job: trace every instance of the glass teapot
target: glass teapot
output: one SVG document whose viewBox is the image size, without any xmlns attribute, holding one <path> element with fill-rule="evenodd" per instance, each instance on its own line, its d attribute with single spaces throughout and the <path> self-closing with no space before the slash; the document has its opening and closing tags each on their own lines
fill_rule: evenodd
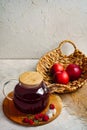
<svg viewBox="0 0 87 130">
<path fill-rule="evenodd" d="M 48 104 L 49 100 L 49 90 L 44 81 L 43 80 L 43 76 L 38 72 L 32 71 L 28 71 L 30 72 L 25 72 L 20 75 L 19 78 L 18 83 L 16 83 L 15 87 L 14 85 L 13 98 L 11 98 L 7 95 L 5 93 L 5 89 L 7 85 L 11 82 L 13 82 L 14 79 L 10 79 L 10 80 L 4 83 L 3 88 L 3 93 L 8 100 L 12 100 L 13 101 L 16 108 L 20 111 L 24 113 L 28 113 L 33 114 L 40 112 L 45 109 Z M 15 81 L 17 81 L 16 79 Z"/>
</svg>

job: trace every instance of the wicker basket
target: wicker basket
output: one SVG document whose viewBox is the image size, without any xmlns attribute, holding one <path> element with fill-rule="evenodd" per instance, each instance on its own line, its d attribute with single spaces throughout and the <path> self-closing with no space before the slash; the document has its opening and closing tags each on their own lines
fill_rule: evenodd
<svg viewBox="0 0 87 130">
<path fill-rule="evenodd" d="M 40 72 L 43 76 L 45 82 L 48 86 L 49 88 L 52 92 L 61 93 L 67 93 L 72 92 L 83 86 L 87 80 L 87 58 L 82 52 L 77 49 L 74 43 L 68 40 L 66 40 L 62 41 L 59 45 L 58 48 L 55 49 L 50 51 L 51 52 L 46 53 L 43 57 L 41 57 L 38 63 L 36 68 L 38 72 Z M 56 62 L 59 62 L 60 63 L 66 68 L 67 65 L 71 63 L 77 64 L 78 65 L 82 68 L 82 72 L 81 76 L 78 80 L 70 81 L 67 85 L 61 84 L 53 83 L 52 76 L 50 74 L 50 70 L 51 66 Z M 63 54 L 61 50 L 61 49 L 63 45 L 63 44 L 67 43 L 67 42 L 71 44 L 74 48 L 74 52 L 68 56 Z"/>
</svg>

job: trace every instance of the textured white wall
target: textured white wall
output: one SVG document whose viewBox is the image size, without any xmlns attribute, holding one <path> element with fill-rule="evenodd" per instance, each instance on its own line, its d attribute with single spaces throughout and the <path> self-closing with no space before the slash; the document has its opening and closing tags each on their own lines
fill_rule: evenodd
<svg viewBox="0 0 87 130">
<path fill-rule="evenodd" d="M 59 42 L 62 40 L 67 39 L 73 40 L 76 44 L 77 47 L 86 54 L 87 54 L 87 46 L 87 0 L 0 0 L 0 58 L 38 58 L 42 56 L 43 54 L 52 49 L 57 47 Z M 67 46 L 66 49 L 64 50 L 67 50 Z"/>
</svg>

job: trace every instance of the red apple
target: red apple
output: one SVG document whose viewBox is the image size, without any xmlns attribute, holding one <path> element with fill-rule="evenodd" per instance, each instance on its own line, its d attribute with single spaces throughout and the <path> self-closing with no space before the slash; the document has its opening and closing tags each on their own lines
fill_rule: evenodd
<svg viewBox="0 0 87 130">
<path fill-rule="evenodd" d="M 59 71 L 63 71 L 64 69 L 62 65 L 58 63 L 54 63 L 52 67 L 51 68 L 51 74 L 54 74 Z"/>
<path fill-rule="evenodd" d="M 73 80 L 71 81 L 76 80 L 81 76 L 82 71 L 80 67 L 78 65 L 74 64 L 69 64 L 66 69 L 67 72 L 70 78 L 70 80 Z"/>
<path fill-rule="evenodd" d="M 67 72 L 65 71 L 59 71 L 55 73 L 53 77 L 55 83 L 66 84 L 69 82 L 69 77 Z"/>
</svg>

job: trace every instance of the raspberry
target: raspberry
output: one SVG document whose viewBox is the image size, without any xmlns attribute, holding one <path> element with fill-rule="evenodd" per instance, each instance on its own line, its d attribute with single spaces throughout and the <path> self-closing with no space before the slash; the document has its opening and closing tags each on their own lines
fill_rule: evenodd
<svg viewBox="0 0 87 130">
<path fill-rule="evenodd" d="M 38 120 L 39 118 L 39 114 L 36 114 L 34 118 L 36 119 L 34 120 Z"/>
<path fill-rule="evenodd" d="M 37 114 L 34 116 L 34 120 L 42 121 L 43 119 L 44 114 L 40 113 L 41 114 Z"/>
<path fill-rule="evenodd" d="M 50 109 L 54 109 L 55 108 L 54 104 L 50 104 L 49 107 Z"/>
<path fill-rule="evenodd" d="M 29 119 L 29 124 L 32 125 L 34 124 L 34 121 L 31 119 Z"/>
<path fill-rule="evenodd" d="M 29 123 L 29 119 L 27 117 L 23 119 L 24 124 L 25 123 Z"/>
<path fill-rule="evenodd" d="M 48 121 L 49 120 L 49 116 L 48 115 L 44 115 L 43 120 L 44 121 Z"/>
<path fill-rule="evenodd" d="M 41 113 L 39 114 L 39 118 L 43 118 L 45 114 Z"/>
</svg>

